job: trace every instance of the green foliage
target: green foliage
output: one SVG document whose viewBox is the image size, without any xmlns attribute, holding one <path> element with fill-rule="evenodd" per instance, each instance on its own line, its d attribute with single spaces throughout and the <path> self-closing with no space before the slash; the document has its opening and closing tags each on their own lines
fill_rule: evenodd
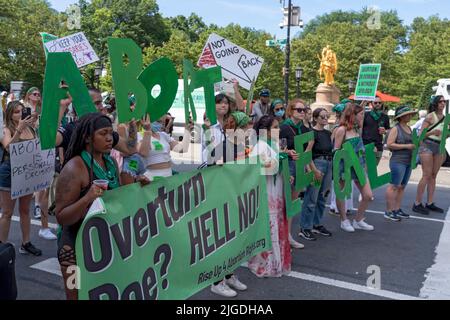
<svg viewBox="0 0 450 320">
<path fill-rule="evenodd" d="M 60 19 L 60 15 L 55 11 L 49 7 L 47 2 L 42 0 L 0 0 L 1 15 L 0 20 L 0 84 L 8 86 L 11 80 L 25 80 L 36 86 L 42 87 L 43 77 L 45 65 L 45 58 L 39 31 L 45 31 L 49 33 L 57 34 L 61 31 Z"/>
<path fill-rule="evenodd" d="M 335 80 L 344 97 L 349 95 L 348 80 L 356 80 L 360 63 L 382 63 L 382 69 L 379 90 L 401 97 L 403 103 L 424 107 L 430 94 L 430 88 L 440 78 L 448 78 L 450 74 L 450 21 L 435 16 L 428 19 L 416 18 L 410 26 L 403 25 L 396 11 L 381 11 L 381 29 L 370 30 L 366 24 L 372 13 L 366 8 L 359 11 L 336 11 L 319 16 L 309 22 L 299 36 L 291 41 L 291 57 L 289 90 L 291 98 L 295 96 L 296 86 L 294 71 L 297 66 L 304 68 L 301 83 L 301 97 L 311 102 L 315 100 L 315 90 L 321 81 L 318 72 L 320 63 L 318 56 L 325 45 L 330 45 L 337 55 L 339 65 Z M 165 55 L 174 62 L 178 73 L 181 77 L 183 60 L 186 58 L 196 63 L 210 33 L 214 32 L 263 57 L 265 61 L 255 87 L 256 92 L 265 87 L 270 89 L 273 97 L 284 97 L 284 82 L 282 71 L 286 54 L 278 47 L 266 47 L 265 41 L 273 38 L 269 33 L 233 24 L 223 27 L 212 24 L 208 25 L 194 12 L 189 17 L 179 16 L 167 18 L 160 15 L 156 0 L 79 0 L 82 16 L 81 24 L 82 30 L 90 41 L 107 71 L 107 76 L 102 78 L 100 83 L 103 90 L 112 90 L 110 66 L 108 59 L 106 42 L 108 37 L 124 37 L 133 39 L 143 50 L 144 66 Z M 9 85 L 10 80 L 24 80 L 41 87 L 45 61 L 39 32 L 46 32 L 61 36 L 73 33 L 79 30 L 67 30 L 64 22 L 67 18 L 64 13 L 55 12 L 45 0 L 0 0 L 1 15 L 0 20 L 0 85 Z M 87 84 L 91 86 L 96 84 L 94 73 L 95 65 L 89 65 L 81 70 Z M 245 99 L 247 93 L 242 90 Z"/>
</svg>

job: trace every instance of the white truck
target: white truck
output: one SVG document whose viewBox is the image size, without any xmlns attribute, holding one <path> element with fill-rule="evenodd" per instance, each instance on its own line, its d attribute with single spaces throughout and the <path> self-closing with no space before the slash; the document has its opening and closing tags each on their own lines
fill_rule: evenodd
<svg viewBox="0 0 450 320">
<path fill-rule="evenodd" d="M 437 81 L 438 85 L 432 88 L 435 92 L 435 95 L 442 95 L 447 102 L 446 111 L 445 109 L 445 114 L 448 114 L 449 112 L 450 91 L 450 90 L 450 79 L 440 79 Z"/>
<path fill-rule="evenodd" d="M 432 88 L 435 92 L 435 95 L 442 95 L 447 102 L 446 103 L 446 108 L 444 112 L 444 114 L 446 114 L 450 113 L 449 107 L 450 95 L 450 79 L 440 79 L 437 81 L 438 85 Z M 448 138 L 446 142 L 447 158 L 443 166 L 448 167 L 450 167 L 450 138 Z"/>
</svg>

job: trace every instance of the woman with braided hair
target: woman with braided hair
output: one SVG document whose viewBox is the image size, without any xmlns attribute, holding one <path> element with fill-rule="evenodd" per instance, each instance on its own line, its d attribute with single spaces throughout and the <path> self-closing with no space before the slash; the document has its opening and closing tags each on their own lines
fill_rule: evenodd
<svg viewBox="0 0 450 320">
<path fill-rule="evenodd" d="M 110 118 L 100 113 L 90 113 L 81 117 L 73 133 L 66 153 L 63 167 L 56 188 L 56 218 L 61 227 L 58 239 L 58 250 L 57 254 L 63 276 L 67 299 L 74 300 L 78 298 L 77 289 L 67 288 L 69 275 L 67 271 L 70 266 L 76 266 L 75 242 L 77 234 L 87 213 L 90 206 L 97 198 L 102 196 L 105 190 L 92 182 L 97 179 L 108 180 L 107 190 L 118 188 L 121 184 L 117 164 L 109 154 L 113 145 L 113 130 Z M 143 184 L 147 184 L 149 180 L 140 176 L 135 179 Z"/>
</svg>

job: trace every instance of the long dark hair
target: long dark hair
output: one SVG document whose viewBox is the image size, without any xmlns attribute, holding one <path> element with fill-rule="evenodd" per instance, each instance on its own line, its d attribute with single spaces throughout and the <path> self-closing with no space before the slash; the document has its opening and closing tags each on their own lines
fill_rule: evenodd
<svg viewBox="0 0 450 320">
<path fill-rule="evenodd" d="M 65 153 L 64 162 L 63 166 L 69 161 L 73 158 L 81 155 L 82 151 L 86 150 L 86 140 L 89 137 L 91 141 L 91 150 L 87 150 L 91 155 L 93 152 L 93 142 L 95 131 L 95 124 L 99 119 L 103 118 L 108 119 L 112 126 L 110 118 L 100 113 L 89 113 L 82 116 L 77 123 L 70 140 L 69 145 Z M 93 157 L 91 157 L 92 161 L 93 163 Z M 93 167 L 91 163 L 91 168 Z"/>
<path fill-rule="evenodd" d="M 439 104 L 439 100 L 440 102 L 441 98 L 445 98 L 441 95 L 436 95 L 432 100 L 429 106 L 429 113 L 435 112 L 436 111 Z"/>
<path fill-rule="evenodd" d="M 253 128 L 255 131 L 257 136 L 259 137 L 260 131 L 261 130 L 265 130 L 270 131 L 271 127 L 272 127 L 273 123 L 276 119 L 274 116 L 270 115 L 265 115 L 261 117 L 259 121 L 255 123 Z"/>
</svg>

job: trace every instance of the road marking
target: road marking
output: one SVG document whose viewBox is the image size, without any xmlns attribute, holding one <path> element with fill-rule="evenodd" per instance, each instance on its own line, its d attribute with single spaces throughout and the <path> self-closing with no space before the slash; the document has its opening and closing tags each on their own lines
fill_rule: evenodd
<svg viewBox="0 0 450 320">
<path fill-rule="evenodd" d="M 410 218 L 413 219 L 429 221 L 438 222 L 446 224 L 446 223 L 450 223 L 450 221 L 445 220 L 441 219 L 430 218 L 415 216 L 411 215 Z M 366 210 L 366 212 L 373 213 L 377 214 L 384 215 L 384 212 L 372 210 Z M 408 220 L 406 219 L 401 219 L 404 220 Z"/>
<path fill-rule="evenodd" d="M 377 289 L 365 286 L 324 277 L 307 274 L 293 271 L 287 276 L 299 279 L 313 282 L 336 287 L 368 294 L 396 300 L 422 300 L 421 298 L 417 297 L 380 289 Z"/>
<path fill-rule="evenodd" d="M 450 207 L 446 216 L 446 222 L 441 233 L 440 238 L 435 250 L 436 254 L 433 265 L 427 270 L 426 278 L 420 291 L 420 297 L 429 299 L 450 300 L 450 223 Z"/>
<path fill-rule="evenodd" d="M 41 220 L 31 219 L 31 224 L 37 226 L 41 226 Z M 50 223 L 48 223 L 49 228 L 55 229 L 55 231 L 58 227 L 58 224 Z M 12 216 L 12 221 L 20 222 L 20 217 L 16 216 Z"/>
<path fill-rule="evenodd" d="M 416 216 L 411 215 L 410 218 L 413 219 L 428 221 L 437 222 L 441 223 L 446 224 L 450 223 L 447 219 L 442 219 L 428 218 L 424 217 Z M 366 210 L 366 212 L 371 213 L 379 214 L 380 215 L 384 215 L 384 212 L 380 211 L 370 210 Z M 353 211 L 357 211 L 357 207 L 356 209 L 355 207 Z M 408 219 L 404 219 L 402 220 L 406 220 Z M 326 206 L 329 207 L 329 205 Z"/>
<path fill-rule="evenodd" d="M 30 268 L 39 270 L 53 274 L 62 277 L 62 276 L 59 263 L 57 258 L 49 258 L 31 266 L 30 267 Z"/>
</svg>

